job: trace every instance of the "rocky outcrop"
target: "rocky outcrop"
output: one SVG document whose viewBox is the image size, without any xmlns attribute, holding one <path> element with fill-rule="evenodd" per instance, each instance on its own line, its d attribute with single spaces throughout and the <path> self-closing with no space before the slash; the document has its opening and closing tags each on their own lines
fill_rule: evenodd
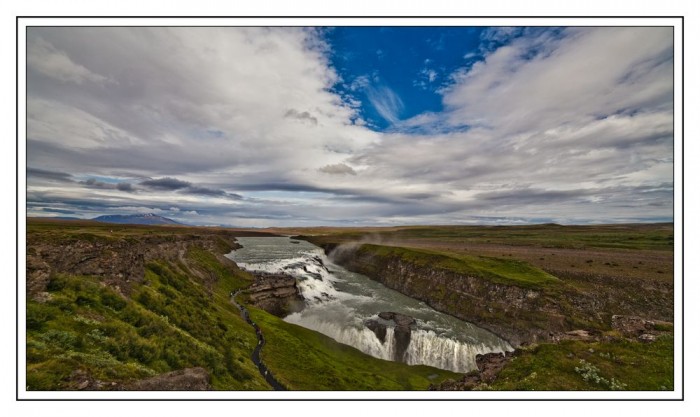
<svg viewBox="0 0 700 417">
<path fill-rule="evenodd" d="M 459 380 L 448 380 L 436 385 L 431 385 L 428 390 L 435 391 L 457 391 L 472 390 L 484 384 L 489 384 L 495 381 L 498 374 L 514 356 L 517 356 L 519 351 L 514 352 L 496 353 L 478 354 L 476 357 L 477 371 L 471 372 Z"/>
<path fill-rule="evenodd" d="M 304 304 L 304 299 L 297 286 L 295 278 L 291 276 L 283 274 L 256 274 L 254 284 L 247 291 L 250 303 L 270 313 L 279 317 L 283 317 L 289 314 L 303 310 Z"/>
<path fill-rule="evenodd" d="M 664 333 L 673 331 L 673 324 L 669 322 L 652 320 L 648 320 L 637 316 L 633 316 L 613 315 L 611 324 L 613 329 L 621 333 L 624 337 L 636 339 L 641 342 L 648 343 L 655 341 L 658 335 Z"/>
<path fill-rule="evenodd" d="M 404 356 L 411 339 L 412 326 L 416 324 L 416 320 L 412 317 L 398 313 L 392 312 L 382 312 L 377 315 L 381 320 L 370 319 L 365 322 L 365 326 L 374 332 L 380 342 L 385 344 L 387 331 L 387 325 L 393 322 L 393 356 L 394 361 L 404 362 Z"/>
<path fill-rule="evenodd" d="M 390 320 L 395 323 L 394 332 L 394 341 L 393 352 L 394 360 L 404 362 L 404 357 L 411 339 L 411 333 L 412 329 L 411 326 L 416 324 L 416 320 L 409 316 L 393 312 L 381 312 L 378 316 L 385 320 Z"/>
<path fill-rule="evenodd" d="M 566 332 L 558 337 L 559 338 L 554 341 L 567 340 L 592 341 L 600 339 L 600 332 L 595 332 L 587 330 L 580 329 Z"/>
<path fill-rule="evenodd" d="M 381 318 L 385 320 L 389 320 L 394 321 L 397 327 L 411 328 L 409 326 L 416 324 L 416 320 L 412 317 L 398 313 L 392 312 L 382 312 L 377 315 Z"/>
<path fill-rule="evenodd" d="M 386 340 L 387 328 L 386 324 L 380 323 L 378 320 L 371 319 L 364 322 L 365 326 L 372 330 L 376 336 L 379 341 L 384 344 Z"/>
<path fill-rule="evenodd" d="M 635 316 L 613 315 L 611 324 L 613 329 L 618 331 L 627 337 L 637 337 L 647 332 L 655 330 L 655 321 L 648 320 Z"/>
<path fill-rule="evenodd" d="M 394 331 L 393 360 L 399 362 L 404 362 L 404 356 L 408 348 L 408 344 L 411 343 L 411 326 L 416 324 L 416 320 L 412 317 L 401 314 L 388 311 L 384 311 L 378 314 L 380 320 L 371 319 L 364 322 L 368 329 L 372 330 L 382 344 L 386 342 L 387 326 L 392 322 L 394 323 L 393 327 Z"/>
</svg>

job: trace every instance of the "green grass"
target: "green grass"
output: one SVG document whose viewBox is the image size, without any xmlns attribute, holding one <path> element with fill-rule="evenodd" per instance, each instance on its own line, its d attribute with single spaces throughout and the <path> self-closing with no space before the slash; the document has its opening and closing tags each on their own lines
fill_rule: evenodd
<svg viewBox="0 0 700 417">
<path fill-rule="evenodd" d="M 592 249 L 650 250 L 673 251 L 673 223 L 659 223 L 657 224 L 637 224 L 570 226 L 550 224 L 519 226 L 410 226 L 386 228 L 375 228 L 368 230 L 355 230 L 349 228 L 305 229 L 289 229 L 293 233 L 314 236 L 308 239 L 317 243 L 354 241 L 366 236 L 370 236 L 379 241 L 403 241 L 407 240 L 459 244 L 481 244 L 576 249 Z M 281 232 L 285 229 L 273 229 Z"/>
<path fill-rule="evenodd" d="M 83 370 L 92 377 L 103 381 L 123 383 L 183 368 L 201 366 L 209 371 L 214 389 L 235 390 L 251 389 L 264 390 L 269 389 L 249 357 L 257 341 L 254 332 L 240 317 L 239 312 L 228 300 L 228 292 L 249 284 L 249 276 L 236 268 L 218 262 L 215 255 L 194 248 L 188 255 L 188 267 L 164 261 L 152 262 L 147 265 L 144 284 L 136 287 L 128 299 L 92 277 L 63 275 L 53 276 L 48 287 L 51 299 L 45 303 L 27 300 L 27 385 L 29 390 L 50 390 L 75 389 L 70 375 L 77 370 Z M 215 279 L 209 287 L 194 277 L 186 268 L 194 269 Z"/>
<path fill-rule="evenodd" d="M 27 238 L 29 243 L 32 239 L 42 243 L 65 243 L 81 241 L 98 242 L 113 242 L 121 240 L 134 241 L 145 237 L 164 240 L 174 240 L 185 237 L 192 238 L 202 235 L 219 235 L 223 237 L 229 237 L 234 234 L 238 236 L 274 236 L 276 235 L 253 230 L 230 229 L 217 227 L 200 227 L 181 225 L 141 225 L 104 223 L 88 220 L 57 220 L 42 218 L 27 218 Z M 223 254 L 233 249 L 225 239 L 221 239 L 217 249 Z"/>
<path fill-rule="evenodd" d="M 239 269 L 232 261 L 225 264 L 214 254 L 198 247 L 194 247 L 189 250 L 187 255 L 189 260 L 203 269 L 208 273 L 220 278 L 215 292 L 219 296 L 223 296 L 227 301 L 230 292 L 242 288 L 249 286 L 254 278 L 248 273 Z M 231 250 L 226 250 L 221 253 L 229 252 Z"/>
<path fill-rule="evenodd" d="M 436 383 L 448 378 L 459 378 L 459 374 L 422 365 L 414 366 L 378 359 L 367 355 L 354 348 L 338 343 L 324 335 L 284 321 L 261 310 L 250 308 L 251 317 L 262 329 L 266 339 L 266 344 L 262 351 L 262 357 L 277 379 L 287 387 L 297 390 L 426 390 L 431 383 Z"/>
<path fill-rule="evenodd" d="M 611 342 L 588 343 L 577 341 L 564 341 L 559 344 L 542 344 L 515 357 L 500 373 L 489 389 L 500 390 L 611 390 L 617 389 L 646 391 L 673 390 L 673 336 L 665 335 L 651 343 L 642 343 L 623 339 Z"/>
<path fill-rule="evenodd" d="M 531 288 L 537 288 L 556 284 L 560 281 L 555 277 L 523 261 L 493 257 L 461 255 L 444 252 L 428 250 L 365 244 L 358 249 L 360 254 L 365 253 L 382 257 L 398 257 L 405 261 L 413 263 L 417 265 L 449 270 L 460 274 L 476 276 L 490 280 L 496 283 Z"/>
<path fill-rule="evenodd" d="M 484 242 L 517 245 L 582 249 L 583 248 L 608 248 L 650 250 L 673 250 L 673 229 L 671 224 L 566 226 L 546 224 L 544 225 L 516 226 L 455 226 L 407 228 L 390 234 L 397 237 L 449 240 L 458 239 L 468 242 Z"/>
</svg>

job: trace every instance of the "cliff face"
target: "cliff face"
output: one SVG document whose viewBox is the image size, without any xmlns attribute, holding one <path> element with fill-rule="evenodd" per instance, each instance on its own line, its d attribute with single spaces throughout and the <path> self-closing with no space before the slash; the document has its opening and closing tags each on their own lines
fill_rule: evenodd
<svg viewBox="0 0 700 417">
<path fill-rule="evenodd" d="M 299 290 L 296 284 L 296 279 L 292 276 L 281 274 L 255 274 L 255 282 L 247 290 L 249 300 L 253 305 L 279 317 L 283 317 L 291 313 L 301 311 L 304 307 L 304 299 Z"/>
<path fill-rule="evenodd" d="M 124 295 L 128 295 L 135 284 L 143 283 L 146 262 L 154 260 L 179 261 L 186 264 L 185 256 L 189 248 L 195 245 L 209 251 L 219 254 L 238 247 L 233 236 L 221 234 L 206 234 L 180 234 L 165 236 L 152 236 L 144 235 L 136 237 L 117 238 L 89 236 L 90 238 L 69 238 L 56 241 L 47 241 L 31 235 L 27 237 L 27 291 L 30 297 L 39 300 L 46 294 L 46 288 L 52 274 L 58 273 L 75 275 L 96 276 L 103 282 Z M 218 254 L 221 262 L 232 262 Z M 202 276 L 205 281 L 210 277 Z"/>
<path fill-rule="evenodd" d="M 365 245 L 349 250 L 333 252 L 330 246 L 325 248 L 333 259 L 348 269 L 366 275 L 399 292 L 425 302 L 435 309 L 476 324 L 502 337 L 515 347 L 527 342 L 550 341 L 560 333 L 578 328 L 583 324 L 593 328 L 603 326 L 603 318 L 597 316 L 595 299 L 563 286 L 554 289 L 532 289 L 492 282 L 482 277 L 462 274 L 430 265 L 414 263 L 399 256 L 378 255 L 369 247 Z"/>
</svg>

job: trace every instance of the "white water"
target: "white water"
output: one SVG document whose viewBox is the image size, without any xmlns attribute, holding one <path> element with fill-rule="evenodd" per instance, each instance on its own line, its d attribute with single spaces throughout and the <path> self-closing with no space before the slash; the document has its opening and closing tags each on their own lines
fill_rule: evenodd
<svg viewBox="0 0 700 417">
<path fill-rule="evenodd" d="M 414 317 L 417 322 L 411 333 L 411 338 L 403 359 L 408 364 L 422 364 L 459 372 L 467 372 L 476 369 L 475 358 L 477 354 L 508 351 L 512 350 L 509 344 L 496 336 L 471 324 L 434 310 L 425 304 L 387 288 L 363 275 L 350 272 L 332 262 L 323 253 L 321 249 L 305 241 L 294 244 L 287 237 L 237 238 L 243 247 L 227 255 L 241 267 L 248 270 L 274 273 L 283 272 L 295 277 L 306 304 L 305 310 L 285 317 L 286 321 L 317 331 L 378 358 L 392 360 L 395 341 L 393 323 L 378 318 L 377 313 L 388 311 L 396 312 Z M 388 325 L 384 343 L 364 324 L 370 318 Z"/>
</svg>

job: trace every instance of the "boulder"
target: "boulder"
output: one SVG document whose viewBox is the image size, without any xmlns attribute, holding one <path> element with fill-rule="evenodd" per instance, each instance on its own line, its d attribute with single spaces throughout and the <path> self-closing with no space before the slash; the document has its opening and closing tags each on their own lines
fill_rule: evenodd
<svg viewBox="0 0 700 417">
<path fill-rule="evenodd" d="M 584 330 L 572 330 L 574 331 L 569 331 L 565 333 L 566 335 L 578 338 L 585 339 L 591 337 L 590 333 L 588 331 Z"/>
<path fill-rule="evenodd" d="M 638 340 L 645 343 L 649 343 L 655 341 L 657 337 L 656 336 L 652 334 L 644 333 L 645 334 L 641 334 L 638 338 Z"/>
<path fill-rule="evenodd" d="M 578 330 L 574 330 L 563 333 L 554 333 L 550 334 L 553 342 L 557 343 L 563 340 L 574 340 L 589 341 L 598 340 L 600 337 L 599 332 L 594 332 L 587 330 L 580 329 Z"/>
<path fill-rule="evenodd" d="M 377 315 L 381 318 L 385 320 L 393 320 L 397 326 L 402 326 L 406 327 L 411 325 L 416 324 L 416 320 L 409 316 L 398 313 L 392 312 L 382 312 Z"/>
<path fill-rule="evenodd" d="M 654 321 L 648 320 L 640 317 L 634 316 L 613 315 L 612 317 L 611 324 L 612 328 L 620 332 L 625 336 L 630 337 L 637 337 L 649 330 L 653 330 L 655 326 Z"/>
<path fill-rule="evenodd" d="M 478 354 L 476 357 L 476 362 L 480 375 L 481 381 L 488 383 L 493 382 L 500 371 L 509 361 L 513 354 L 512 352 L 506 352 L 504 353 L 496 353 Z"/>
<path fill-rule="evenodd" d="M 478 369 L 465 375 L 459 380 L 450 380 L 444 381 L 439 384 L 433 384 L 428 389 L 432 391 L 457 391 L 478 389 L 486 384 L 492 383 L 505 365 L 518 353 L 514 352 L 479 354 L 476 357 L 476 362 Z"/>
</svg>

